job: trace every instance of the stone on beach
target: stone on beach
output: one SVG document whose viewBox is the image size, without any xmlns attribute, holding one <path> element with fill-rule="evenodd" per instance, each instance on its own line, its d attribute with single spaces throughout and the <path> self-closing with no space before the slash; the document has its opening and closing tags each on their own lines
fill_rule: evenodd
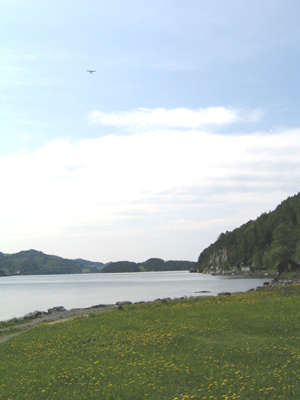
<svg viewBox="0 0 300 400">
<path fill-rule="evenodd" d="M 27 319 L 35 319 L 39 317 L 41 317 L 45 315 L 49 315 L 48 314 L 47 312 L 35 310 L 36 311 L 31 312 L 27 314 L 22 318 Z"/>
<path fill-rule="evenodd" d="M 57 312 L 68 311 L 64 308 L 66 307 L 60 306 L 55 306 L 57 307 L 50 308 L 48 309 L 48 313 L 51 314 L 55 312 Z"/>
</svg>

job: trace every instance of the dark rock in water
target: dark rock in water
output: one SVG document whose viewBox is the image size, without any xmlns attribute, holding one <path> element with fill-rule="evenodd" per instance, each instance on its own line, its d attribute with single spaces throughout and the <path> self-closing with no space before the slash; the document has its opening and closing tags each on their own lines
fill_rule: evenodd
<svg viewBox="0 0 300 400">
<path fill-rule="evenodd" d="M 97 305 L 93 305 L 92 308 L 106 307 L 105 306 L 104 304 L 99 304 Z"/>
<path fill-rule="evenodd" d="M 120 306 L 125 305 L 129 305 L 133 303 L 130 301 L 119 301 L 121 302 L 116 302 L 116 305 L 122 305 Z"/>
<path fill-rule="evenodd" d="M 48 313 L 51 314 L 55 312 L 57 312 L 68 311 L 62 306 L 55 306 L 57 307 L 50 308 L 48 309 Z"/>
<path fill-rule="evenodd" d="M 48 313 L 47 312 L 35 310 L 34 312 L 31 312 L 27 314 L 22 318 L 27 319 L 36 319 L 36 318 L 44 316 L 44 315 L 48 315 Z"/>
<path fill-rule="evenodd" d="M 264 286 L 268 286 L 270 282 L 264 282 L 263 284 Z"/>
<path fill-rule="evenodd" d="M 231 295 L 231 292 L 222 292 L 217 294 L 220 296 L 229 295 Z"/>
<path fill-rule="evenodd" d="M 197 291 L 194 293 L 210 293 L 210 291 L 203 290 L 201 291 Z"/>
</svg>

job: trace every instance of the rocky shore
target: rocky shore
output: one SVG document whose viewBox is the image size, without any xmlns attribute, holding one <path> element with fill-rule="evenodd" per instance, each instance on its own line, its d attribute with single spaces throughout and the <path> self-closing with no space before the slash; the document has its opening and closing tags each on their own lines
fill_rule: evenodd
<svg viewBox="0 0 300 400">
<path fill-rule="evenodd" d="M 278 276 L 278 272 L 274 270 L 270 270 L 242 271 L 237 269 L 229 270 L 223 270 L 220 268 L 215 270 L 206 269 L 201 273 L 206 274 L 210 274 L 214 276 L 231 276 L 252 277 L 263 278 L 261 277 L 273 278 Z"/>
<path fill-rule="evenodd" d="M 123 306 L 132 305 L 132 301 L 122 301 L 115 304 L 109 304 L 107 305 L 101 304 L 86 308 L 76 308 L 68 310 L 61 306 L 52 307 L 46 311 L 35 311 L 27 314 L 18 320 L 24 321 L 14 326 L 16 332 L 11 334 L 5 334 L 5 331 L 11 329 L 8 327 L 0 329 L 0 343 L 20 334 L 40 323 L 52 324 L 66 321 L 80 317 L 89 317 L 90 314 L 95 313 L 102 313 L 114 310 L 123 310 Z M 264 285 L 248 290 L 249 291 L 253 291 L 271 287 L 282 287 L 287 285 L 300 284 L 300 276 L 292 279 L 279 278 L 281 279 L 276 278 L 269 282 L 264 282 Z M 239 295 L 245 292 L 223 292 L 218 294 L 218 296 L 231 295 Z M 163 302 L 172 301 L 172 298 L 159 298 L 153 301 Z M 210 291 L 195 292 L 209 295 Z M 185 296 L 184 296 L 173 300 L 189 299 Z M 199 295 L 188 297 L 191 298 L 195 298 Z M 271 275 L 263 275 L 269 277 Z"/>
<path fill-rule="evenodd" d="M 115 304 L 109 304 L 107 305 L 101 304 L 86 308 L 74 308 L 70 310 L 64 309 L 66 308 L 62 306 L 58 306 L 50 308 L 46 311 L 40 311 L 36 310 L 27 314 L 22 318 L 25 320 L 34 320 L 38 319 L 40 323 L 40 321 L 51 321 L 59 319 L 63 319 L 75 317 L 81 314 L 90 313 L 99 313 L 111 310 L 116 308 L 121 309 L 124 305 L 133 304 L 129 301 L 122 302 L 118 302 Z"/>
<path fill-rule="evenodd" d="M 110 311 L 114 309 L 122 310 L 124 306 L 133 304 L 131 301 L 121 301 L 114 304 L 100 304 L 85 308 L 75 308 L 68 310 L 62 306 L 58 306 L 50 308 L 46 311 L 42 311 L 36 310 L 27 314 L 20 318 L 29 323 L 49 322 L 54 321 L 59 319 L 62 320 L 73 318 L 77 316 L 92 313 L 100 313 Z M 289 279 L 282 278 L 278 279 L 276 271 L 261 271 L 261 273 L 253 272 L 235 274 L 223 272 L 212 274 L 216 275 L 247 276 L 252 277 L 263 277 L 270 278 L 276 276 L 271 282 L 264 282 L 264 286 L 259 286 L 247 291 L 252 291 L 268 287 L 280 287 L 293 284 L 300 284 L 300 277 Z M 195 292 L 196 296 L 191 296 L 190 298 L 198 297 L 200 293 L 203 294 L 209 294 L 209 291 L 201 291 Z M 222 292 L 217 295 L 225 295 L 244 293 L 242 292 Z M 171 298 L 166 298 L 160 299 L 160 298 L 153 301 L 167 302 L 172 300 Z M 188 297 L 184 296 L 173 300 L 188 299 Z"/>
<path fill-rule="evenodd" d="M 287 285 L 300 284 L 300 277 L 295 277 L 297 278 L 290 279 L 284 278 L 278 279 L 276 278 L 269 282 L 265 282 L 263 287 L 277 287 L 282 287 Z M 258 287 L 258 288 L 262 288 L 262 287 Z"/>
</svg>

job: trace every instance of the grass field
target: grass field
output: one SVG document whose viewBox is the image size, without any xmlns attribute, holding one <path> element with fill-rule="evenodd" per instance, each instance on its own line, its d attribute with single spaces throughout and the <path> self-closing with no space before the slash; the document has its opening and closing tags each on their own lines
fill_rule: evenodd
<svg viewBox="0 0 300 400">
<path fill-rule="evenodd" d="M 268 289 L 236 295 L 136 304 L 109 313 L 84 315 L 70 321 L 50 325 L 42 324 L 18 336 L 0 344 L 0 399 L 114 399 L 140 400 L 145 399 L 203 399 L 289 399 L 300 399 L 300 341 L 299 337 L 300 317 L 300 285 L 292 285 L 279 289 Z"/>
</svg>

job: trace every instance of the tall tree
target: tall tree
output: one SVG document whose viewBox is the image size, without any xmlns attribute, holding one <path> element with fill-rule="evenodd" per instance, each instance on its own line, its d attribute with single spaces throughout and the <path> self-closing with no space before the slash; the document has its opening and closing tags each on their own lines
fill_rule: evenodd
<svg viewBox="0 0 300 400">
<path fill-rule="evenodd" d="M 297 230 L 290 224 L 280 223 L 274 231 L 273 236 L 274 239 L 272 245 L 272 250 L 276 256 L 279 261 L 282 262 L 287 263 L 289 258 L 294 254 L 296 250 L 297 238 Z"/>
</svg>

